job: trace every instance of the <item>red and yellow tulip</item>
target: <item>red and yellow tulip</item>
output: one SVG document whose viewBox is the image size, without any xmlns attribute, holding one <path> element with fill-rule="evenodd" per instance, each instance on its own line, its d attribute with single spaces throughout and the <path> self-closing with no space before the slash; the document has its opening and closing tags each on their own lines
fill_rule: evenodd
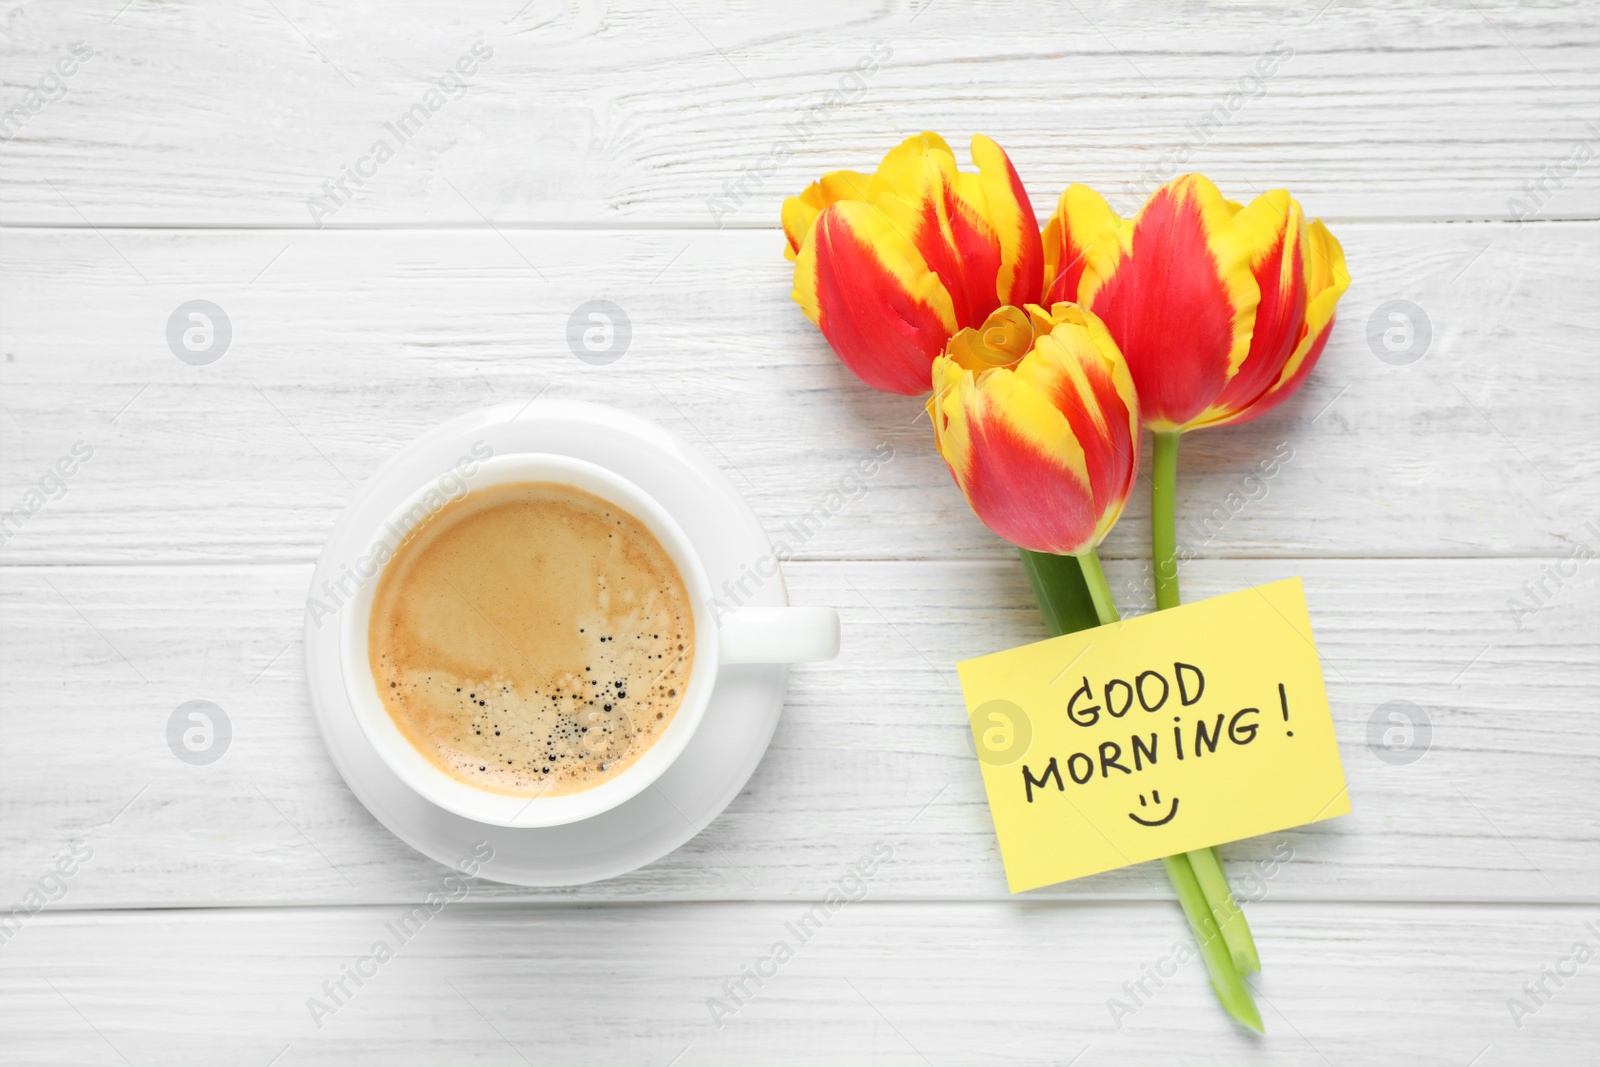
<svg viewBox="0 0 1600 1067">
<path fill-rule="evenodd" d="M 1319 220 L 1307 223 L 1300 205 L 1281 189 L 1263 194 L 1246 206 L 1226 200 L 1204 176 L 1185 175 L 1156 190 L 1132 220 L 1121 219 L 1102 197 L 1084 185 L 1073 185 L 1064 192 L 1043 234 L 1048 301 L 1074 300 L 1099 315 L 1125 355 L 1138 390 L 1146 423 L 1159 433 L 1244 422 L 1273 408 L 1294 391 L 1309 373 L 1326 343 L 1338 299 L 1350 283 L 1341 247 Z"/>
<path fill-rule="evenodd" d="M 927 404 L 939 450 L 973 511 L 993 532 L 1019 546 L 1037 600 L 1054 634 L 1119 618 L 1096 548 L 1120 516 L 1136 478 L 1141 420 L 1154 430 L 1151 524 L 1157 607 L 1177 606 L 1175 495 L 1178 443 L 1184 430 L 1246 422 L 1276 407 L 1305 380 L 1326 345 L 1338 300 L 1350 283 L 1341 247 L 1320 221 L 1307 222 L 1300 205 L 1281 189 L 1265 193 L 1246 206 L 1227 200 L 1204 176 L 1185 175 L 1156 190 L 1133 219 L 1123 219 L 1093 189 L 1069 186 L 1042 234 L 1011 162 L 991 139 L 974 136 L 970 152 L 978 173 L 960 172 L 948 143 L 928 132 L 896 146 L 871 175 L 844 170 L 828 174 L 782 207 L 788 257 L 795 265 L 793 296 L 852 372 L 876 388 L 911 395 L 934 390 Z M 1219 999 L 1235 1018 L 1259 1032 L 1262 1020 L 1241 974 L 1260 970 L 1259 955 L 1214 847 L 1165 859 Z"/>
<path fill-rule="evenodd" d="M 782 206 L 788 258 L 795 262 L 793 298 L 820 329 L 843 362 L 869 386 L 911 396 L 928 390 L 931 363 L 958 330 L 978 326 L 999 306 L 1037 301 L 1043 282 L 1043 250 L 1032 207 L 1006 154 L 989 137 L 973 136 L 970 152 L 978 173 L 960 172 L 950 146 L 937 134 L 927 133 L 909 138 L 886 155 L 873 175 L 844 170 L 830 173 Z"/>
<path fill-rule="evenodd" d="M 980 329 L 962 329 L 932 365 L 933 394 L 928 403 L 939 450 L 976 515 L 1000 537 L 1031 551 L 1078 556 L 1095 548 L 1120 516 L 1136 477 L 1140 409 L 1129 369 L 1106 327 L 1095 315 L 1069 303 L 1059 303 L 1047 310 L 1035 304 L 1003 307 L 990 314 Z"/>
</svg>

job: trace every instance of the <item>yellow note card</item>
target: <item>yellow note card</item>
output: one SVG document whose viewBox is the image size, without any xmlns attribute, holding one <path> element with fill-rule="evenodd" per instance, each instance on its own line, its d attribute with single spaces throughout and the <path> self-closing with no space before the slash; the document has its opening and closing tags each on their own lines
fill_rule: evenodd
<svg viewBox="0 0 1600 1067">
<path fill-rule="evenodd" d="M 957 666 L 1010 890 L 1015 892 L 1346 814 L 1350 805 L 1302 586 L 1298 577 L 962 662 Z"/>
</svg>

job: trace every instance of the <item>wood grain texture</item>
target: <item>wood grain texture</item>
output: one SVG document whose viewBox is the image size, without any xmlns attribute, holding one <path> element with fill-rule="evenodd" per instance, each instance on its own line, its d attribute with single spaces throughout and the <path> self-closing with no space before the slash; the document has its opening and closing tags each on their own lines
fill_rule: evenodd
<svg viewBox="0 0 1600 1067">
<path fill-rule="evenodd" d="M 356 185 L 346 177 L 347 204 L 323 224 L 535 222 L 774 226 L 780 202 L 828 169 L 868 167 L 909 130 L 938 129 L 957 141 L 986 131 L 1012 153 L 1042 214 L 1070 181 L 1086 181 L 1131 204 L 1164 179 L 1194 168 L 1241 192 L 1286 183 L 1322 216 L 1380 218 L 1508 218 L 1524 184 L 1569 159 L 1600 99 L 1600 14 L 1580 0 L 1550 3 L 1308 4 L 1290 10 L 1262 0 L 1180 8 L 1102 3 L 1063 11 L 1053 4 L 830 3 L 730 8 L 713 0 L 613 3 L 427 5 L 320 5 L 302 1 L 202 8 L 136 1 L 123 13 L 86 3 L 8 5 L 6 107 L 15 106 L 76 39 L 95 50 L 57 99 L 42 106 L 0 150 L 0 217 L 9 222 L 312 225 L 308 202 L 386 139 L 397 154 Z M 478 41 L 493 55 L 405 141 L 389 130 Z M 1541 218 L 1600 215 L 1600 170 L 1590 163 L 1544 191 Z M 1284 56 L 1256 81 L 1263 57 Z"/>
<path fill-rule="evenodd" d="M 7 702 L 0 716 L 0 815 L 0 902 L 20 900 L 61 850 L 86 833 L 94 851 L 60 905 L 71 908 L 395 902 L 420 899 L 442 871 L 383 830 L 349 793 L 328 760 L 307 703 L 299 640 L 308 566 L 15 568 L 0 569 Z M 1293 854 L 1266 886 L 1275 899 L 1596 901 L 1600 880 L 1600 723 L 1592 713 L 1600 694 L 1599 577 L 1584 569 L 1518 632 L 1505 603 L 1547 560 L 1339 560 L 1193 561 L 1183 574 L 1188 597 L 1201 598 L 1297 574 L 1304 575 L 1355 812 L 1338 820 L 1228 846 L 1237 878 L 1248 878 L 1287 846 Z M 796 668 L 784 717 L 762 766 L 729 810 L 676 854 L 631 875 L 579 889 L 548 891 L 485 887 L 483 896 L 575 900 L 805 899 L 877 839 L 892 841 L 898 858 L 874 888 L 883 899 L 1008 900 L 953 669 L 955 661 L 1045 637 L 1018 562 L 795 563 L 787 571 L 795 602 L 837 605 L 845 623 L 840 660 Z M 196 697 L 217 702 L 232 721 L 232 748 L 214 765 L 194 768 L 173 758 L 164 733 L 172 709 Z M 1412 765 L 1389 765 L 1369 747 L 1370 721 L 1392 727 L 1383 706 L 1396 699 L 1421 707 L 1432 725 L 1430 748 Z M 1148 864 L 1029 894 L 1033 897 L 1151 898 L 1169 893 L 1158 868 Z M 1139 568 L 1114 563 L 1112 582 L 1130 584 Z"/>
<path fill-rule="evenodd" d="M 1147 4 L 910 0 L 733 5 L 714 0 L 344 4 L 10 3 L 0 29 L 0 916 L 36 892 L 49 907 L 0 930 L 0 1061 L 34 1064 L 694 1063 L 1587 1064 L 1600 1040 L 1599 962 L 1556 976 L 1578 942 L 1600 949 L 1600 588 L 1584 549 L 1600 546 L 1600 407 L 1593 353 L 1600 326 L 1600 9 L 1582 0 Z M 1013 898 L 1007 896 L 951 665 L 1045 635 L 1015 557 L 968 514 L 912 401 L 859 386 L 789 300 L 778 204 L 829 168 L 867 168 L 907 132 L 990 133 L 1012 153 L 1042 220 L 1068 181 L 1094 184 L 1124 210 L 1179 169 L 1203 170 L 1236 199 L 1285 185 L 1344 240 L 1354 280 L 1322 364 L 1297 398 L 1258 423 L 1185 439 L 1178 515 L 1187 599 L 1303 574 L 1353 799 L 1352 816 L 1225 848 L 1263 954 L 1264 1041 L 1231 1029 L 1193 961 L 1144 999 L 1129 990 L 1171 954 L 1185 927 L 1151 864 Z M 841 608 L 842 659 L 798 668 L 772 749 L 731 808 L 678 852 L 632 875 L 576 890 L 529 891 L 475 881 L 318 1029 L 307 1007 L 446 873 L 384 831 L 337 778 L 309 711 L 299 642 L 310 563 L 355 486 L 419 433 L 471 408 L 539 394 L 610 402 L 661 422 L 716 459 L 798 561 L 785 568 L 793 600 Z M 707 1003 L 757 963 L 876 847 L 894 856 L 720 1029 Z M 180 363 L 166 343 L 169 315 L 193 298 L 222 305 L 235 331 L 228 354 L 210 367 Z M 167 750 L 167 717 L 195 697 L 222 705 L 235 734 L 220 762 L 193 768 Z M 568 316 L 596 297 L 622 306 L 634 333 L 624 359 L 595 368 L 568 350 Z M 1104 550 L 1124 610 L 1148 609 L 1145 487 Z M 1422 758 L 1399 766 L 1374 754 L 1396 700 L 1432 724 Z M 1370 339 L 1401 307 L 1430 337 L 1415 363 L 1386 363 Z M 427 92 L 480 41 L 477 67 L 431 111 Z M 382 138 L 395 152 L 357 185 L 347 176 Z M 852 472 L 883 441 L 895 457 L 865 482 Z M 51 470 L 79 441 L 93 455 L 58 484 Z M 60 881 L 51 871 L 74 847 L 93 851 Z M 91 51 L 57 87 L 52 66 Z"/>
<path fill-rule="evenodd" d="M 0 421 L 0 510 L 14 505 L 78 439 L 96 451 L 67 487 L 0 548 L 0 561 L 25 563 L 295 561 L 312 560 L 355 485 L 404 444 L 443 420 L 476 407 L 539 394 L 611 402 L 662 422 L 723 465 L 772 533 L 802 558 L 948 558 L 1012 554 L 972 517 L 935 452 L 918 400 L 872 392 L 845 370 L 788 296 L 790 270 L 772 233 L 515 232 L 278 232 L 10 230 L 0 248 L 0 280 L 9 294 L 0 327 L 4 419 Z M 1576 430 L 1600 423 L 1592 353 L 1600 322 L 1600 223 L 1551 226 L 1349 224 L 1340 228 L 1356 278 L 1322 361 L 1307 385 L 1279 411 L 1245 426 L 1187 435 L 1181 459 L 1179 537 L 1185 551 L 1204 556 L 1320 556 L 1565 555 L 1600 511 L 1600 438 Z M 197 368 L 174 358 L 165 333 L 174 308 L 196 297 L 219 303 L 232 323 L 233 341 L 219 362 Z M 632 342 L 617 363 L 594 367 L 575 358 L 566 341 L 569 315 L 593 297 L 617 302 L 632 323 Z M 1368 340 L 1369 323 L 1390 300 L 1410 300 L 1431 335 L 1420 360 L 1400 367 L 1379 360 Z M 1147 485 L 1141 484 L 1105 555 L 1147 557 Z M 895 458 L 864 483 L 855 471 L 881 441 L 893 445 Z"/>
<path fill-rule="evenodd" d="M 987 907 L 879 902 L 875 878 L 866 878 L 864 898 L 806 923 L 807 903 L 624 906 L 600 908 L 446 905 L 403 945 L 392 931 L 404 909 L 390 907 L 47 916 L 17 936 L 0 957 L 6 1055 L 31 1064 L 127 1063 L 197 1064 L 674 1063 L 1079 1064 L 1086 1065 L 1235 1063 L 1303 1067 L 1348 1063 L 1434 1067 L 1589 1064 L 1600 996 L 1591 961 L 1557 985 L 1518 1029 L 1507 1002 L 1572 953 L 1575 943 L 1600 944 L 1600 908 L 1262 904 L 1250 911 L 1268 973 L 1256 986 L 1267 1036 L 1249 1037 L 1219 1013 L 1198 960 L 1177 964 L 1184 923 L 1172 904 L 1014 903 Z M 321 987 L 359 966 L 368 976 L 335 1002 Z M 735 1002 L 723 984 L 742 980 L 749 995 Z M 395 954 L 381 965 L 372 954 L 381 939 Z M 312 997 L 336 1011 L 313 1018 Z M 736 1010 L 713 1016 L 713 998 Z M 775 965 L 780 940 L 793 956 Z M 1148 997 L 1123 987 L 1143 980 Z M 1130 1010 L 1114 1018 L 1113 998 Z"/>
</svg>

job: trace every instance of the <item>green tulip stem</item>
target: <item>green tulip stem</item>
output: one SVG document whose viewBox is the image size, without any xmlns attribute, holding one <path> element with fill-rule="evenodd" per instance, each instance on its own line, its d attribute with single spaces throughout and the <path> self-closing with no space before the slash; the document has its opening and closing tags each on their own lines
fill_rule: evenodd
<svg viewBox="0 0 1600 1067">
<path fill-rule="evenodd" d="M 1103 625 L 1118 621 L 1120 617 L 1096 549 L 1092 548 L 1078 557 L 1083 574 L 1099 623 Z"/>
<path fill-rule="evenodd" d="M 1099 618 L 1078 558 L 1039 552 L 1018 548 L 1034 596 L 1050 633 L 1056 636 L 1099 626 Z"/>
<path fill-rule="evenodd" d="M 1163 610 L 1179 606 L 1180 600 L 1176 546 L 1176 485 L 1179 432 L 1154 432 L 1152 487 L 1152 564 L 1154 573 L 1157 609 Z M 1237 968 L 1245 972 L 1260 971 L 1259 956 L 1246 920 L 1229 888 L 1219 851 L 1215 847 L 1187 853 L 1192 872 L 1210 904 L 1210 908 Z"/>
<path fill-rule="evenodd" d="M 1252 996 L 1219 933 L 1217 924 L 1189 860 L 1192 853 L 1166 857 L 1163 861 L 1190 925 L 1194 932 L 1215 993 L 1224 1006 L 1234 1018 L 1257 1032 L 1264 1033 L 1264 1026 Z"/>
<path fill-rule="evenodd" d="M 1179 432 L 1154 432 L 1152 485 L 1152 554 L 1157 608 L 1163 610 L 1178 606 L 1180 602 L 1176 553 L 1175 497 Z"/>
<path fill-rule="evenodd" d="M 1051 634 L 1059 635 L 1117 621 L 1120 617 L 1096 550 L 1092 549 L 1075 558 L 1021 550 L 1021 554 L 1036 598 Z M 1192 855 L 1210 856 L 1207 852 L 1165 857 L 1164 864 L 1205 963 L 1214 991 L 1227 1011 L 1243 1024 L 1262 1032 L 1261 1018 L 1222 930 L 1226 928 L 1207 896 L 1191 862 Z M 1238 921 L 1227 925 L 1243 925 L 1243 916 L 1236 907 L 1225 918 Z"/>
<path fill-rule="evenodd" d="M 1243 973 L 1260 972 L 1259 955 L 1245 916 L 1231 892 L 1219 850 L 1214 847 L 1193 851 L 1186 854 L 1236 968 Z"/>
</svg>

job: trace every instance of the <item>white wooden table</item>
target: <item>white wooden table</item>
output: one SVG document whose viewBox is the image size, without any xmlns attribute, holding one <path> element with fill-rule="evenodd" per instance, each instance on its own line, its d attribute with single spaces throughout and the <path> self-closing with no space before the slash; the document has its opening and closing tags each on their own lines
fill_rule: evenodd
<svg viewBox="0 0 1600 1067">
<path fill-rule="evenodd" d="M 332 4 L 271 0 L 234 4 L 6 3 L 0 107 L 16 109 L 0 157 L 0 510 L 46 498 L 0 545 L 0 903 L 24 910 L 0 945 L 0 1061 L 31 1064 L 576 1063 L 1578 1064 L 1600 1056 L 1600 958 L 1576 964 L 1575 943 L 1600 953 L 1600 572 L 1584 555 L 1600 543 L 1600 159 L 1600 69 L 1600 13 L 1585 3 L 1079 4 L 637 3 Z M 1149 981 L 1186 929 L 1157 866 L 1008 897 L 954 680 L 954 661 L 1043 636 L 1017 560 L 966 512 L 909 401 L 860 388 L 791 303 L 778 204 L 826 169 L 869 166 L 902 135 L 922 129 L 994 135 L 1014 157 L 1043 220 L 1065 183 L 1084 180 L 1130 206 L 1181 152 L 1237 199 L 1284 184 L 1344 239 L 1354 280 L 1322 364 L 1295 400 L 1255 425 L 1186 439 L 1180 488 L 1188 599 L 1303 574 L 1322 648 L 1354 814 L 1224 849 L 1262 947 L 1264 1040 L 1227 1022 L 1196 963 Z M 775 538 L 819 505 L 830 515 L 786 570 L 793 598 L 842 610 L 844 655 L 794 672 L 786 714 L 764 763 L 731 808 L 676 854 L 632 875 L 566 892 L 475 884 L 324 1019 L 307 1007 L 446 873 L 379 827 L 337 777 L 310 716 L 299 643 L 311 560 L 352 489 L 407 440 L 463 410 L 539 393 L 617 403 L 696 440 L 731 473 Z M 740 1004 L 727 994 L 794 920 L 874 848 L 890 852 L 865 891 Z M 613 300 L 632 323 L 624 358 L 592 367 L 568 351 L 567 317 L 587 299 Z M 223 708 L 233 731 L 222 759 L 204 766 L 176 759 L 165 732 L 175 707 L 198 698 Z M 192 366 L 168 348 L 168 316 L 196 298 L 222 307 L 233 333 L 221 360 Z M 1148 511 L 1138 499 L 1105 549 L 1124 609 L 1142 608 Z M 380 165 L 370 148 L 480 41 L 477 70 Z M 1407 361 L 1367 338 L 1400 300 L 1429 328 Z M 1404 763 L 1378 757 L 1397 707 L 1426 718 Z M 1228 495 L 1285 441 L 1293 459 L 1235 510 Z M 846 477 L 882 441 L 895 455 L 863 488 Z M 342 179 L 350 196 L 314 223 L 308 200 Z M 1261 55 L 1287 50 L 1273 74 L 1229 100 Z M 1209 539 L 1191 524 L 1221 506 L 1226 520 Z"/>
</svg>

